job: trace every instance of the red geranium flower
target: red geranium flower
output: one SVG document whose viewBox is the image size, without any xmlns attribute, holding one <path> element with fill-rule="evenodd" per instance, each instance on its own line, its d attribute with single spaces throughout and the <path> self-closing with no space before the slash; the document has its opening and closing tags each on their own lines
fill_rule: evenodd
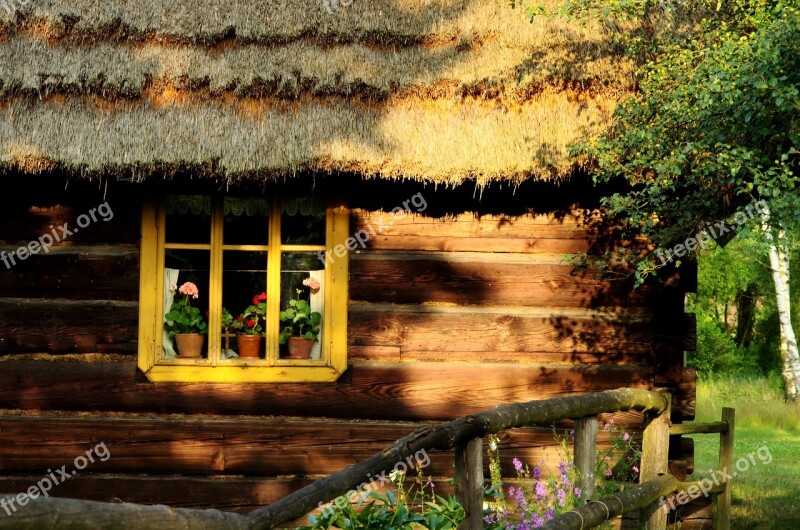
<svg viewBox="0 0 800 530">
<path fill-rule="evenodd" d="M 255 327 L 256 323 L 256 321 L 252 320 L 248 320 L 246 324 L 247 324 L 248 327 Z"/>
<path fill-rule="evenodd" d="M 244 318 L 240 315 L 236 317 L 237 321 L 239 322 L 243 322 L 244 320 Z"/>
<path fill-rule="evenodd" d="M 253 305 L 257 305 L 261 302 L 266 301 L 267 297 L 266 292 L 262 292 L 261 294 L 258 294 L 253 297 Z"/>
</svg>

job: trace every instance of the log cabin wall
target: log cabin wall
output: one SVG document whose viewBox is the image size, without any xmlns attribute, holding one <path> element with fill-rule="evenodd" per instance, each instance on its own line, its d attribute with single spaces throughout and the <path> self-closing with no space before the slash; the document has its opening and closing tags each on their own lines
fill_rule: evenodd
<svg viewBox="0 0 800 530">
<path fill-rule="evenodd" d="M 693 348 L 693 323 L 683 315 L 684 282 L 654 292 L 643 289 L 631 295 L 626 281 L 612 281 L 591 270 L 578 271 L 564 257 L 590 249 L 581 208 L 520 215 L 494 212 L 480 217 L 457 211 L 444 215 L 413 214 L 394 218 L 384 205 L 358 199 L 351 215 L 351 232 L 383 224 L 383 229 L 350 256 L 349 369 L 335 384 L 150 384 L 136 370 L 139 215 L 142 197 L 153 189 L 127 185 L 102 188 L 76 184 L 64 191 L 43 193 L 38 185 L 5 200 L 0 219 L 0 249 L 9 252 L 35 239 L 107 200 L 114 219 L 91 224 L 50 249 L 7 268 L 0 265 L 0 406 L 6 410 L 0 421 L 0 492 L 22 492 L 49 468 L 58 468 L 101 441 L 112 454 L 52 493 L 60 496 L 244 510 L 273 501 L 305 483 L 367 457 L 424 422 L 447 420 L 499 404 L 628 386 L 672 389 L 676 422 L 694 415 L 694 375 L 682 365 L 682 351 Z M 511 473 L 511 454 L 531 462 L 558 461 L 548 429 L 523 429 L 503 435 L 506 470 Z M 449 477 L 453 455 L 432 455 L 427 474 Z M 673 456 L 691 470 L 691 441 L 675 441 Z M 448 193 L 425 194 L 432 211 L 447 201 Z M 618 421 L 639 422 L 636 414 L 622 414 Z"/>
</svg>

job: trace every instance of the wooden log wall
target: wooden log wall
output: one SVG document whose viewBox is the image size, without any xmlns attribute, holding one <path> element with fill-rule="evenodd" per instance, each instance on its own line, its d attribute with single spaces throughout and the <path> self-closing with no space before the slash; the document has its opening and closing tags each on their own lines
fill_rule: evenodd
<svg viewBox="0 0 800 530">
<path fill-rule="evenodd" d="M 456 214 L 438 219 L 412 214 L 400 219 L 369 209 L 354 209 L 350 220 L 353 233 L 383 219 L 384 229 L 350 257 L 349 369 L 336 383 L 308 385 L 151 384 L 136 370 L 140 193 L 119 187 L 115 195 L 67 194 L 45 205 L 13 200 L 0 213 L 0 250 L 12 251 L 50 230 L 107 200 L 115 215 L 112 221 L 94 223 L 49 250 L 7 269 L 0 264 L 0 406 L 0 491 L 17 492 L 48 467 L 63 465 L 94 444 L 105 440 L 113 457 L 61 487 L 59 494 L 106 501 L 110 495 L 122 500 L 243 510 L 277 499 L 308 481 L 366 457 L 424 422 L 447 420 L 499 404 L 628 386 L 671 389 L 675 421 L 694 418 L 694 371 L 682 368 L 682 351 L 694 349 L 694 320 L 682 315 L 684 284 L 657 292 L 644 288 L 631 294 L 628 280 L 611 281 L 592 269 L 577 272 L 566 257 L 591 248 L 580 212 L 518 216 Z M 557 463 L 550 431 L 533 429 L 508 433 L 503 440 L 504 454 L 535 462 Z M 448 477 L 453 457 L 433 456 L 430 474 Z M 691 467 L 691 440 L 677 443 L 674 458 Z M 620 414 L 616 420 L 636 426 L 642 421 L 637 414 Z M 202 413 L 216 415 L 213 420 L 193 419 Z"/>
</svg>

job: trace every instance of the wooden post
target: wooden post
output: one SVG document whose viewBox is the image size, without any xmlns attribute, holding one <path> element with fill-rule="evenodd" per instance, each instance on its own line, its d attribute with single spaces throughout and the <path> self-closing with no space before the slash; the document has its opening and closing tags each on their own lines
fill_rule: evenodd
<svg viewBox="0 0 800 530">
<path fill-rule="evenodd" d="M 649 413 L 645 414 L 640 475 L 639 484 L 647 482 L 656 478 L 661 474 L 668 474 L 668 454 L 669 446 L 671 398 L 670 394 L 664 394 L 668 402 L 667 408 L 660 414 Z M 639 522 L 645 530 L 665 530 L 667 526 L 667 510 L 664 510 L 659 502 L 655 502 L 640 510 Z"/>
<path fill-rule="evenodd" d="M 593 498 L 594 492 L 596 457 L 596 451 L 598 428 L 598 420 L 596 416 L 578 419 L 575 423 L 574 440 L 574 462 L 579 475 L 578 482 L 581 492 L 581 498 L 588 500 Z"/>
<path fill-rule="evenodd" d="M 727 422 L 728 428 L 726 432 L 720 433 L 719 470 L 730 475 L 734 475 L 733 465 L 735 409 L 726 407 L 722 409 L 722 421 Z M 731 508 L 731 484 L 730 480 L 726 480 L 723 484 L 724 490 L 716 495 L 716 511 L 714 519 L 714 530 L 730 530 Z"/>
<path fill-rule="evenodd" d="M 455 449 L 455 496 L 465 510 L 465 519 L 458 525 L 458 530 L 481 530 L 483 526 L 483 493 L 484 483 L 482 457 L 482 438 L 473 438 L 465 444 L 458 444 Z"/>
</svg>

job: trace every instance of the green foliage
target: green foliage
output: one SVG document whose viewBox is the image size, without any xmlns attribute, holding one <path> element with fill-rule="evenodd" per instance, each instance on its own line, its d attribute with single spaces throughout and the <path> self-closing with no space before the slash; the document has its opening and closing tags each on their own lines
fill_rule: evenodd
<svg viewBox="0 0 800 530">
<path fill-rule="evenodd" d="M 688 311 L 696 313 L 698 346 L 696 352 L 689 352 L 688 361 L 704 377 L 720 373 L 762 374 L 780 372 L 778 316 L 766 252 L 759 233 L 755 231 L 733 240 L 724 248 L 715 247 L 698 254 L 698 293 L 689 299 Z M 748 315 L 740 315 L 737 299 L 743 296 L 753 297 L 754 313 L 750 322 L 744 323 L 748 331 L 736 342 L 737 327 L 742 325 L 739 319 L 746 319 Z M 791 247 L 791 289 L 795 294 L 800 288 L 800 249 Z M 795 327 L 800 323 L 795 313 L 793 320 Z"/>
<path fill-rule="evenodd" d="M 412 490 L 406 490 L 404 486 L 404 474 L 393 474 L 394 483 L 397 488 L 397 496 L 390 491 L 383 495 L 373 491 L 363 495 L 362 499 L 354 506 L 341 496 L 330 508 L 324 509 L 319 516 L 309 516 L 310 526 L 299 527 L 298 530 L 325 530 L 333 528 L 353 530 L 410 530 L 420 528 L 435 530 L 454 530 L 464 518 L 464 508 L 451 496 L 445 498 L 434 493 L 434 487 L 430 478 L 426 481 L 419 470 Z"/>
<path fill-rule="evenodd" d="M 280 322 L 288 324 L 281 329 L 279 340 L 281 344 L 285 344 L 290 337 L 299 337 L 316 340 L 321 328 L 321 314 L 318 312 L 312 312 L 308 301 L 300 299 L 299 296 L 302 291 L 297 288 L 297 298 L 289 301 L 289 307 L 285 310 L 280 312 Z"/>
<path fill-rule="evenodd" d="M 690 356 L 688 364 L 698 370 L 701 374 L 720 373 L 732 373 L 742 371 L 746 364 L 744 352 L 738 348 L 732 336 L 720 326 L 718 321 L 709 314 L 700 311 L 697 315 L 697 351 Z"/>
<path fill-rule="evenodd" d="M 619 220 L 620 236 L 630 241 L 637 236 L 665 249 L 700 231 L 706 222 L 724 219 L 754 200 L 763 199 L 769 201 L 771 227 L 787 235 L 800 219 L 800 195 L 797 191 L 800 158 L 800 58 L 796 43 L 800 41 L 800 11 L 793 0 L 700 1 L 675 5 L 665 11 L 665 2 L 650 0 L 579 0 L 564 2 L 549 12 L 583 20 L 600 19 L 629 46 L 646 50 L 647 65 L 640 71 L 641 92 L 623 101 L 615 112 L 615 124 L 609 132 L 570 148 L 574 156 L 595 160 L 595 182 L 625 184 L 625 191 L 607 196 L 603 202 L 608 214 Z M 629 247 L 625 256 L 636 267 L 637 285 L 662 266 L 644 245 Z M 658 12 L 670 14 L 682 32 L 656 31 Z M 644 35 L 646 45 L 636 45 L 637 35 Z"/>
<path fill-rule="evenodd" d="M 222 310 L 221 323 L 221 327 L 223 331 L 227 331 L 232 328 L 232 326 L 234 319 L 230 311 L 223 307 Z"/>
</svg>

